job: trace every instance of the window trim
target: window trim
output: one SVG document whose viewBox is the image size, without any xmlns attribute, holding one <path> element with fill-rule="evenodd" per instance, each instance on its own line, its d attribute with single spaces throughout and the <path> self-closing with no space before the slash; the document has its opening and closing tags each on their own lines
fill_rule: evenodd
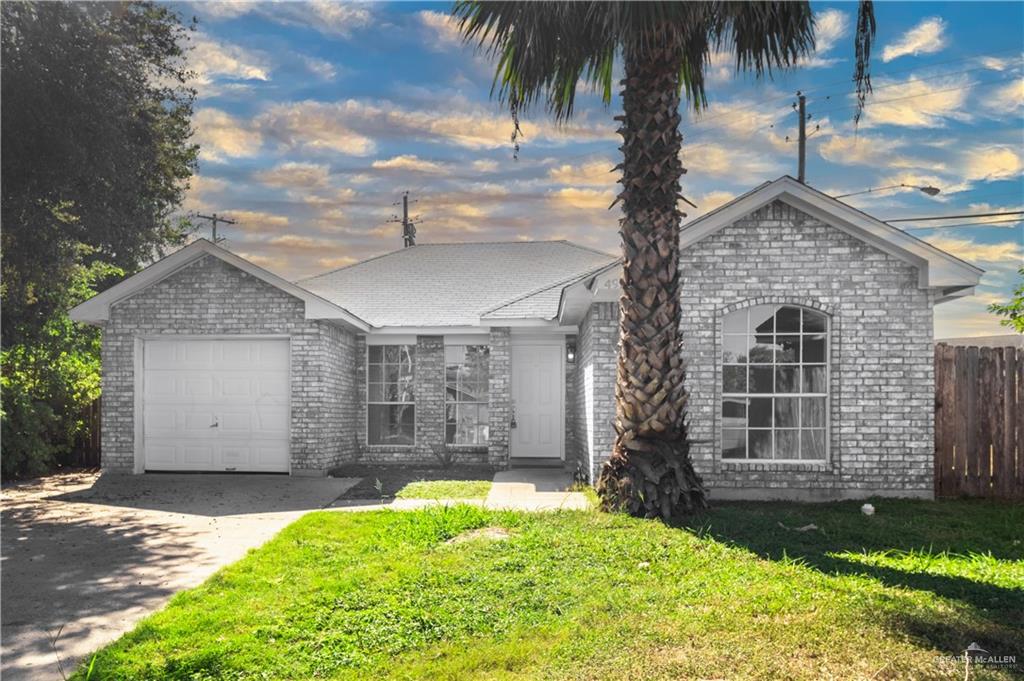
<svg viewBox="0 0 1024 681">
<path fill-rule="evenodd" d="M 832 427 L 831 412 L 834 400 L 832 378 L 835 345 L 833 336 L 834 324 L 833 315 L 826 309 L 798 302 L 772 299 L 752 301 L 720 310 L 716 320 L 717 359 L 715 416 L 717 421 L 715 459 L 723 466 L 769 466 L 777 464 L 781 466 L 805 466 L 817 468 L 828 468 L 832 461 Z M 822 315 L 825 319 L 826 350 L 824 359 L 825 375 L 825 393 L 805 393 L 801 382 L 801 392 L 753 394 L 749 392 L 749 382 L 745 394 L 726 393 L 724 383 L 724 356 L 726 335 L 725 328 L 725 320 L 727 316 L 759 306 L 792 307 L 801 309 L 801 318 L 804 310 Z M 729 458 L 724 456 L 724 419 L 722 408 L 727 396 L 748 399 L 757 395 L 774 398 L 779 396 L 800 399 L 807 397 L 825 397 L 824 422 L 824 456 L 818 459 L 770 458 Z M 773 433 L 773 454 L 774 450 L 774 433 L 778 430 L 774 425 L 770 428 L 760 429 Z M 745 433 L 749 433 L 749 423 L 743 429 Z M 793 366 L 804 367 L 802 361 Z M 770 366 L 774 368 L 780 366 L 773 362 Z M 807 335 L 801 328 L 800 336 Z M 804 430 L 797 426 L 797 432 Z M 749 434 L 747 446 L 749 454 Z M 749 360 L 744 366 L 750 366 Z"/>
<path fill-rule="evenodd" d="M 369 395 L 369 355 L 371 347 L 404 346 L 416 348 L 418 343 L 400 342 L 384 343 L 380 342 L 366 343 L 364 355 L 364 380 L 363 385 L 365 392 L 364 404 L 365 408 L 364 419 L 365 446 L 369 448 L 386 449 L 411 449 L 417 447 L 418 417 L 415 390 L 412 402 L 371 402 Z M 411 404 L 413 408 L 413 442 L 409 444 L 395 444 L 371 443 L 369 439 L 369 414 L 371 405 L 397 405 Z M 414 387 L 416 384 L 416 368 L 417 360 L 413 359 L 413 369 Z"/>
<path fill-rule="evenodd" d="M 464 349 L 470 346 L 483 346 L 488 348 L 488 370 L 487 399 L 482 402 L 450 402 L 455 405 L 462 404 L 483 405 L 488 407 L 488 432 L 486 441 L 479 443 L 448 443 L 447 438 L 447 410 L 450 403 L 448 399 L 447 369 L 448 365 L 446 358 L 442 365 L 444 373 L 442 385 L 443 395 L 443 400 L 441 417 L 442 423 L 442 444 L 449 448 L 474 449 L 483 449 L 488 447 L 490 442 L 490 398 L 491 394 L 490 373 L 490 358 L 491 346 L 488 337 L 481 336 L 476 338 L 476 342 L 471 342 L 464 337 L 452 338 L 452 342 L 446 337 L 443 350 L 446 354 L 448 347 L 460 347 Z M 457 340 L 466 342 L 453 342 Z"/>
</svg>

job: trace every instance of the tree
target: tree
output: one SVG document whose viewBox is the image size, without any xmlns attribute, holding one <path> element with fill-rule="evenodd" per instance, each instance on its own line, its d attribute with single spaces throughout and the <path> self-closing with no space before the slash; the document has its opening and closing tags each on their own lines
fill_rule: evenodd
<svg viewBox="0 0 1024 681">
<path fill-rule="evenodd" d="M 49 2 L 8 2 L 0 4 L 0 113 L 3 123 L 0 133 L 0 209 L 2 213 L 2 332 L 4 474 L 37 471 L 70 446 L 83 404 L 98 394 L 98 332 L 69 322 L 65 310 L 114 281 L 116 275 L 133 272 L 167 246 L 182 242 L 190 226 L 174 217 L 195 166 L 198 148 L 190 142 L 193 92 L 186 84 L 190 76 L 183 57 L 189 30 L 170 9 L 147 2 L 81 3 Z"/>
<path fill-rule="evenodd" d="M 1005 318 L 1000 320 L 1001 325 L 1012 329 L 1018 333 L 1024 334 L 1024 267 L 1018 269 L 1018 275 L 1022 278 L 1012 294 L 1011 300 L 1005 304 L 995 303 L 989 305 L 988 310 Z"/>
<path fill-rule="evenodd" d="M 518 114 L 541 100 L 559 122 L 572 116 L 577 83 L 584 81 L 597 87 L 609 105 L 616 58 L 624 63 L 620 125 L 622 159 L 620 231 L 623 257 L 620 338 L 616 388 L 616 442 L 597 484 L 603 508 L 649 517 L 668 517 L 706 505 L 704 488 L 690 461 L 686 419 L 687 398 L 680 326 L 681 316 L 678 269 L 680 212 L 681 143 L 679 106 L 682 94 L 698 110 L 706 105 L 704 72 L 713 48 L 732 49 L 738 69 L 769 76 L 773 68 L 792 66 L 814 47 L 813 15 L 807 2 L 614 2 L 532 3 L 460 1 L 452 10 L 465 41 L 476 43 L 498 61 L 492 92 L 510 109 L 518 132 Z M 861 106 L 870 87 L 868 60 L 875 27 L 871 2 L 861 2 L 856 34 L 857 94 Z"/>
</svg>

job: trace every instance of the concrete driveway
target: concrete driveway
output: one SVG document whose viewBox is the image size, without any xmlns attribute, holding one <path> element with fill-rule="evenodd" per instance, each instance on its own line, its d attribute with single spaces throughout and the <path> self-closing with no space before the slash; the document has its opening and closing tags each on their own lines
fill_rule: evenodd
<svg viewBox="0 0 1024 681">
<path fill-rule="evenodd" d="M 259 475 L 169 475 L 114 476 L 81 473 L 59 475 L 3 489 L 2 507 L 2 602 L 2 678 L 6 681 L 23 679 L 58 680 L 72 671 L 90 652 L 120 636 L 146 615 L 161 607 L 174 593 L 199 584 L 219 568 L 238 559 L 308 511 L 327 507 L 359 479 L 305 478 Z"/>
</svg>

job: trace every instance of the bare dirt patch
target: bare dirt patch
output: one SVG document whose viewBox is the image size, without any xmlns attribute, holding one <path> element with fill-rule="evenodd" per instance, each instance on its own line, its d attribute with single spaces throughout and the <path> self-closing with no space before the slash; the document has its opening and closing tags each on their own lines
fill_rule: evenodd
<svg viewBox="0 0 1024 681">
<path fill-rule="evenodd" d="M 486 527 L 467 531 L 453 537 L 445 542 L 447 544 L 458 544 L 470 541 L 478 540 L 503 541 L 508 539 L 513 535 L 507 529 L 499 527 Z"/>
</svg>

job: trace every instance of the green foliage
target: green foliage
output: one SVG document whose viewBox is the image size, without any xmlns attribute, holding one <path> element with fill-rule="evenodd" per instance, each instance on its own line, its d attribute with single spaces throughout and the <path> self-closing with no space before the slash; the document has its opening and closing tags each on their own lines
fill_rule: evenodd
<svg viewBox="0 0 1024 681">
<path fill-rule="evenodd" d="M 265 545 L 195 589 L 175 596 L 169 606 L 96 655 L 95 679 L 410 679 L 929 678 L 963 678 L 963 670 L 939 669 L 935 656 L 957 654 L 972 641 L 997 654 L 1012 654 L 1024 645 L 1018 617 L 1024 606 L 1024 549 L 1019 538 L 1024 506 L 970 501 L 931 502 L 878 499 L 876 516 L 864 517 L 857 501 L 832 504 L 726 504 L 683 527 L 588 511 L 529 514 L 491 512 L 468 506 L 405 512 L 309 513 Z M 447 541 L 464 532 L 486 526 L 512 529 L 504 540 Z M 1013 673 L 978 667 L 971 678 L 1010 679 Z M 813 521 L 819 530 L 795 531 Z"/>
<path fill-rule="evenodd" d="M 3 257 L 0 288 L 3 385 L 3 471 L 6 475 L 39 472 L 68 451 L 82 425 L 77 413 L 98 394 L 98 333 L 69 322 L 67 309 L 114 282 L 115 277 L 138 269 L 166 246 L 181 243 L 191 225 L 174 217 L 196 163 L 197 147 L 189 141 L 194 91 L 185 86 L 189 75 L 183 58 L 189 32 L 172 10 L 149 2 L 10 2 L 0 4 L 0 95 L 3 228 L 0 237 Z"/>
<path fill-rule="evenodd" d="M 62 311 L 46 321 L 34 342 L 14 344 L 0 351 L 0 385 L 2 389 L 2 454 L 0 468 L 4 476 L 38 475 L 45 472 L 69 453 L 76 438 L 87 424 L 82 419 L 83 410 L 100 395 L 100 335 L 98 329 L 73 323 Z M 72 271 L 72 279 L 65 293 L 70 306 L 91 296 L 96 281 L 120 274 L 121 270 L 100 262 L 87 266 L 76 266 Z"/>
<path fill-rule="evenodd" d="M 1004 304 L 994 303 L 988 306 L 989 311 L 1006 318 L 999 321 L 1001 325 L 1010 328 L 1019 333 L 1024 333 L 1024 267 L 1017 269 L 1021 279 L 1017 286 L 1013 292 L 1011 300 Z"/>
</svg>

